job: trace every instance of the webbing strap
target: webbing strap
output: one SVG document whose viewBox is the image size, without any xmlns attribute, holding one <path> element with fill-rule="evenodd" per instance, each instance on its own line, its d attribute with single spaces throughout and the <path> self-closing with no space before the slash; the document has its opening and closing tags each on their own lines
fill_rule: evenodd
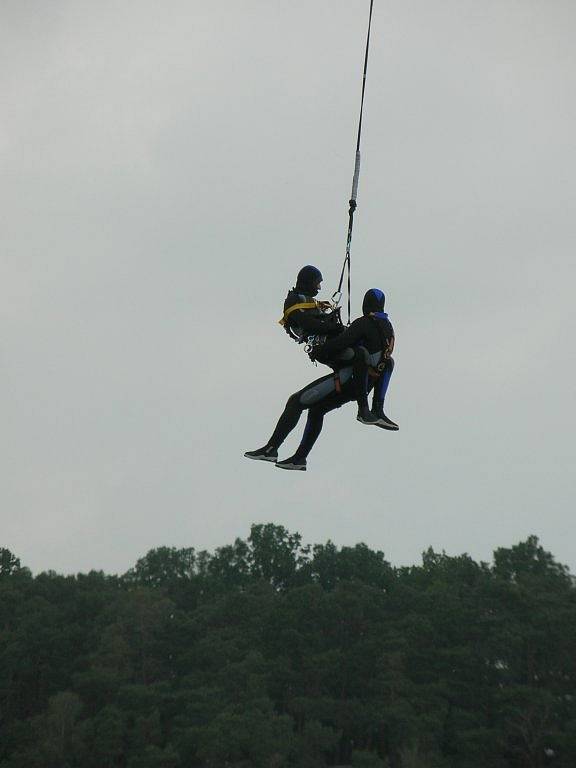
<svg viewBox="0 0 576 768">
<path fill-rule="evenodd" d="M 284 313 L 283 317 L 278 321 L 280 325 L 285 325 L 286 321 L 291 314 L 296 311 L 301 310 L 311 309 L 318 308 L 318 302 L 314 301 L 309 302 L 304 302 L 293 305 L 287 309 Z"/>
<path fill-rule="evenodd" d="M 354 211 L 356 210 L 361 157 L 360 150 L 363 112 L 370 38 L 371 25 L 374 0 L 370 0 L 369 20 L 365 51 L 361 98 L 360 113 L 358 127 L 355 162 L 351 196 L 349 202 L 349 217 L 345 259 L 342 268 L 338 287 L 333 296 L 341 295 L 341 290 L 345 271 L 347 268 L 347 300 L 348 326 L 352 318 L 350 309 L 351 301 L 351 263 L 350 256 L 352 236 Z"/>
</svg>

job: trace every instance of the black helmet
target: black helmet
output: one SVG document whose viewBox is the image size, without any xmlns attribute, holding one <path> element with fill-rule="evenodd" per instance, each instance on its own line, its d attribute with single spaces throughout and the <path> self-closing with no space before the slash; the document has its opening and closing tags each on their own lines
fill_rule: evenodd
<svg viewBox="0 0 576 768">
<path fill-rule="evenodd" d="M 385 295 L 380 289 L 372 288 L 367 291 L 363 300 L 362 310 L 364 315 L 377 312 L 383 312 L 385 301 Z"/>
<path fill-rule="evenodd" d="M 297 277 L 296 289 L 308 296 L 316 296 L 319 291 L 319 285 L 323 278 L 319 269 L 311 265 L 307 265 L 300 270 Z"/>
</svg>

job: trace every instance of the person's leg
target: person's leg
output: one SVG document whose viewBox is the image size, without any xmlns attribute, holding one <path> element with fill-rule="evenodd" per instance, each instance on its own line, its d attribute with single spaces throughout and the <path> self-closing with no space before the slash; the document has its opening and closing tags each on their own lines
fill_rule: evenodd
<svg viewBox="0 0 576 768">
<path fill-rule="evenodd" d="M 275 429 L 267 444 L 277 449 L 280 447 L 288 435 L 296 426 L 302 413 L 303 409 L 300 399 L 300 391 L 290 396 L 287 402 L 284 410 L 279 419 Z"/>
<path fill-rule="evenodd" d="M 265 446 L 255 451 L 249 451 L 244 454 L 247 458 L 269 461 L 276 461 L 279 448 L 290 433 L 296 426 L 303 410 L 324 397 L 334 391 L 334 375 L 327 375 L 316 380 L 299 391 L 291 395 L 271 437 Z"/>
<path fill-rule="evenodd" d="M 277 461 L 276 466 L 283 469 L 306 471 L 306 463 L 307 456 L 321 432 L 323 424 L 324 412 L 321 407 L 317 405 L 309 409 L 305 428 L 302 440 L 294 455 L 282 461 Z"/>
<path fill-rule="evenodd" d="M 357 420 L 364 424 L 373 425 L 377 423 L 377 418 L 370 410 L 368 406 L 368 400 L 369 380 L 368 371 L 370 363 L 369 354 L 365 347 L 360 346 L 355 348 L 354 352 L 353 369 L 353 379 L 354 393 L 358 406 Z"/>
<path fill-rule="evenodd" d="M 334 392 L 309 408 L 305 430 L 299 446 L 294 455 L 283 461 L 278 462 L 276 466 L 283 469 L 306 470 L 306 460 L 321 432 L 325 414 L 354 399 L 353 385 L 349 383 L 343 387 L 342 392 L 338 393 Z"/>
<path fill-rule="evenodd" d="M 335 357 L 324 355 L 320 352 L 316 353 L 313 359 L 316 362 L 327 366 L 335 370 L 337 370 L 343 367 L 352 365 L 355 354 L 353 348 L 346 348 Z"/>
<path fill-rule="evenodd" d="M 307 421 L 303 436 L 295 456 L 306 459 L 322 431 L 324 418 L 327 413 L 340 407 L 351 400 L 353 398 L 344 394 L 334 395 L 323 402 L 311 407 L 308 411 Z"/>
<path fill-rule="evenodd" d="M 378 418 L 377 425 L 385 429 L 396 431 L 399 429 L 398 425 L 388 418 L 385 414 L 383 408 L 385 398 L 394 368 L 394 360 L 390 357 L 386 362 L 385 368 L 375 383 L 372 404 L 372 413 Z"/>
<path fill-rule="evenodd" d="M 367 394 L 368 382 L 368 371 L 367 352 L 364 347 L 359 347 L 355 349 L 355 354 L 353 362 L 353 381 L 355 398 L 358 404 L 359 412 L 363 410 L 368 410 L 368 398 Z"/>
<path fill-rule="evenodd" d="M 336 358 L 329 358 L 319 355 L 315 358 L 317 361 L 335 368 L 341 367 L 344 362 L 352 367 L 353 375 L 354 396 L 358 405 L 358 409 L 357 420 L 364 424 L 371 425 L 375 425 L 378 418 L 374 416 L 368 405 L 368 391 L 370 387 L 368 372 L 370 365 L 370 356 L 366 348 L 362 346 L 352 348 L 347 348 Z"/>
</svg>

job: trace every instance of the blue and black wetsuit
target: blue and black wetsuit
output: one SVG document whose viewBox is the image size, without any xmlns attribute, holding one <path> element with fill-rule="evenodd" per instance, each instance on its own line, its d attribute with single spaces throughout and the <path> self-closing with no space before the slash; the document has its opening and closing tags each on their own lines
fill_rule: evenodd
<svg viewBox="0 0 576 768">
<path fill-rule="evenodd" d="M 338 379 L 332 374 L 317 379 L 290 397 L 267 446 L 277 449 L 296 426 L 303 411 L 308 409 L 308 416 L 303 438 L 294 457 L 305 459 L 312 448 L 321 431 L 325 414 L 357 399 L 362 391 L 367 398 L 367 392 L 371 390 L 376 382 L 373 400 L 373 411 L 381 410 L 394 366 L 394 361 L 390 356 L 394 343 L 394 331 L 386 313 L 383 312 L 384 295 L 380 290 L 372 289 L 365 296 L 363 306 L 364 315 L 353 322 L 348 329 L 318 348 L 316 355 L 319 360 L 334 358 L 347 349 L 354 349 L 356 358 L 362 361 L 364 367 L 358 366 L 355 380 L 354 364 L 340 369 Z M 378 378 L 366 377 L 366 365 L 378 370 Z M 358 376 L 363 377 L 358 383 Z"/>
</svg>

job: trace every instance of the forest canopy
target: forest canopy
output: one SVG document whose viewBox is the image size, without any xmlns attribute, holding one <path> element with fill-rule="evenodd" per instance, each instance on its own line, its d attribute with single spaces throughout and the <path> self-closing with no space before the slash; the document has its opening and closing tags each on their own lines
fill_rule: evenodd
<svg viewBox="0 0 576 768">
<path fill-rule="evenodd" d="M 50 571 L 33 576 L 8 549 L 0 549 L 0 768 L 320 768 L 331 766 L 366 768 L 573 768 L 576 764 L 576 590 L 572 575 L 532 537 L 512 547 L 496 549 L 492 563 L 476 562 L 466 554 L 454 557 L 427 550 L 419 566 L 395 567 L 368 546 L 303 545 L 300 535 L 275 524 L 252 525 L 249 537 L 211 552 L 164 547 L 151 550 L 122 576 L 93 572 L 66 577 Z"/>
</svg>

